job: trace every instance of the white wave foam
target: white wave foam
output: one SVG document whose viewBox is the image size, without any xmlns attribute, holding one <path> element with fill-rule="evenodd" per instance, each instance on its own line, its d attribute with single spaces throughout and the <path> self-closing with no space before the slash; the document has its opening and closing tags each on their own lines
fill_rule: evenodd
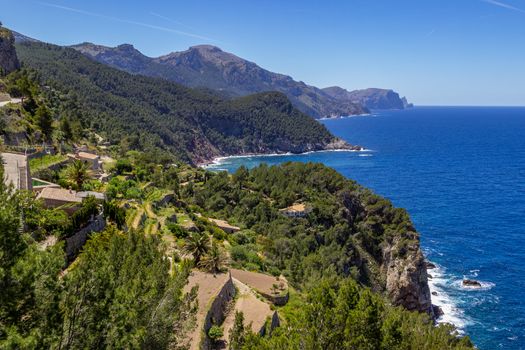
<svg viewBox="0 0 525 350">
<path fill-rule="evenodd" d="M 253 154 L 237 155 L 217 157 L 213 159 L 210 163 L 200 165 L 200 167 L 206 169 L 211 168 L 214 170 L 219 170 L 215 167 L 222 165 L 227 164 L 229 160 L 248 158 L 261 157 L 281 157 L 295 155 L 299 156 L 317 153 L 340 152 L 375 152 L 370 149 L 363 148 L 359 150 L 347 149 L 334 149 L 330 150 L 310 151 L 298 154 L 289 152 L 283 153 L 257 154 Z"/>
<path fill-rule="evenodd" d="M 360 154 L 357 156 L 362 157 L 370 157 L 374 155 L 370 154 Z"/>
<path fill-rule="evenodd" d="M 437 319 L 437 323 L 449 323 L 454 325 L 460 334 L 464 334 L 464 329 L 471 321 L 464 315 L 463 311 L 458 307 L 457 302 L 444 289 L 451 284 L 451 279 L 446 273 L 445 269 L 435 263 L 436 268 L 428 270 L 432 277 L 432 279 L 429 278 L 428 282 L 430 291 L 438 294 L 430 296 L 433 304 L 440 307 L 444 314 Z"/>
<path fill-rule="evenodd" d="M 496 284 L 491 282 L 481 281 L 477 281 L 480 283 L 481 287 L 473 286 L 469 286 L 463 285 L 463 280 L 467 278 L 465 275 L 464 279 L 457 280 L 453 282 L 453 286 L 457 288 L 458 289 L 469 291 L 486 291 L 492 289 Z"/>
<path fill-rule="evenodd" d="M 330 120 L 345 119 L 358 117 L 367 116 L 373 116 L 373 114 L 369 113 L 361 113 L 363 114 L 358 114 L 346 116 L 330 117 L 326 117 L 320 118 L 318 119 L 322 121 L 326 120 Z"/>
</svg>

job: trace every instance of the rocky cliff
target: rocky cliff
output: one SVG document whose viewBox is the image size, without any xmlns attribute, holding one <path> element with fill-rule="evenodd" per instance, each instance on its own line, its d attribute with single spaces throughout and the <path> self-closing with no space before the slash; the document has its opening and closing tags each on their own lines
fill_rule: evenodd
<svg viewBox="0 0 525 350">
<path fill-rule="evenodd" d="M 8 30 L 4 28 L 0 28 L 0 75 L 9 73 L 19 68 L 19 63 L 14 45 L 15 40 L 12 33 Z"/>
<path fill-rule="evenodd" d="M 386 293 L 394 305 L 401 305 L 410 310 L 416 310 L 422 312 L 427 312 L 433 316 L 433 310 L 431 300 L 431 296 L 428 284 L 428 278 L 425 261 L 424 257 L 419 245 L 419 239 L 417 233 L 409 233 L 410 236 L 408 241 L 399 237 L 394 238 L 389 244 L 384 246 L 383 251 L 383 262 L 380 269 L 386 278 Z"/>
<path fill-rule="evenodd" d="M 332 97 L 339 100 L 352 102 L 361 104 L 370 109 L 404 109 L 412 106 L 406 99 L 405 97 L 401 98 L 395 91 L 388 89 L 371 88 L 360 90 L 348 91 L 339 87 L 335 86 L 333 87 L 324 88 L 323 91 Z"/>
</svg>

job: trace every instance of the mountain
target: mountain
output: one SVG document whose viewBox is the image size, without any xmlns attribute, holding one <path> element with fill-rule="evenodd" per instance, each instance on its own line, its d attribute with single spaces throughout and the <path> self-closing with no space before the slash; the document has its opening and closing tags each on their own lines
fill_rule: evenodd
<svg viewBox="0 0 525 350">
<path fill-rule="evenodd" d="M 14 37 L 16 43 L 31 42 L 40 42 L 39 40 L 32 38 L 17 32 L 12 30 L 10 30 L 12 33 Z"/>
<path fill-rule="evenodd" d="M 362 114 L 368 111 L 359 104 L 348 101 L 337 101 L 320 89 L 294 80 L 289 76 L 271 72 L 260 67 L 256 64 L 226 52 L 215 46 L 205 45 L 194 46 L 185 51 L 172 53 L 156 58 L 147 57 L 131 45 L 125 44 L 113 48 L 87 43 L 72 46 L 72 47 L 95 60 L 130 73 L 163 78 L 194 88 L 206 88 L 225 92 L 232 96 L 241 96 L 268 91 L 276 91 L 284 93 L 290 100 L 296 108 L 316 118 L 345 115 Z"/>
<path fill-rule="evenodd" d="M 19 63 L 16 52 L 14 44 L 15 40 L 12 34 L 9 30 L 0 27 L 0 75 L 11 72 L 19 68 Z"/>
<path fill-rule="evenodd" d="M 322 89 L 325 93 L 336 99 L 361 104 L 369 109 L 402 109 L 412 107 L 412 103 L 410 105 L 405 97 L 400 98 L 399 94 L 392 90 L 387 89 L 371 88 L 360 90 L 348 91 L 340 87 L 335 86 Z"/>
<path fill-rule="evenodd" d="M 194 163 L 209 161 L 217 156 L 249 153 L 290 152 L 294 153 L 351 146 L 336 138 L 322 125 L 293 107 L 285 95 L 277 92 L 261 93 L 234 99 L 225 99 L 200 91 L 196 91 L 166 80 L 127 73 L 93 61 L 75 50 L 49 44 L 26 42 L 17 45 L 18 54 L 25 67 L 36 70 L 44 85 L 57 95 L 56 99 L 69 101 L 64 113 L 81 120 L 85 129 L 92 129 L 114 144 L 124 144 L 131 149 L 162 149 Z"/>
</svg>

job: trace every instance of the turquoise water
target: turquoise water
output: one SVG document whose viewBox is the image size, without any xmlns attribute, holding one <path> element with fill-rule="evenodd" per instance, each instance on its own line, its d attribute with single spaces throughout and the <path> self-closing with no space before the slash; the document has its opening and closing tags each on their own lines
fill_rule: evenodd
<svg viewBox="0 0 525 350">
<path fill-rule="evenodd" d="M 408 110 L 379 112 L 371 116 L 322 121 L 333 133 L 352 143 L 364 146 L 369 151 L 357 152 L 324 152 L 299 155 L 227 158 L 210 168 L 233 170 L 242 164 L 251 167 L 263 162 L 275 164 L 287 161 L 321 162 L 392 200 L 395 204 L 408 210 L 422 238 L 422 246 L 429 259 L 437 263 L 439 268 L 428 272 L 432 275 L 431 289 L 439 294 L 433 297 L 433 302 L 442 306 L 446 314 L 440 321 L 452 322 L 469 335 L 480 349 L 525 349 L 525 189 L 525 108 L 439 107 L 421 107 Z M 466 289 L 461 286 L 462 278 L 475 278 L 483 284 L 482 289 Z"/>
</svg>

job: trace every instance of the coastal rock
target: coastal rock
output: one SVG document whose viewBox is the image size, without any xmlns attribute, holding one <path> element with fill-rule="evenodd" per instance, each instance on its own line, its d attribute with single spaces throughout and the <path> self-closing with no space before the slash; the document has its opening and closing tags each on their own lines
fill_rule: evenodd
<svg viewBox="0 0 525 350">
<path fill-rule="evenodd" d="M 434 263 L 427 261 L 425 262 L 427 270 L 434 269 L 436 268 L 436 265 Z"/>
<path fill-rule="evenodd" d="M 462 285 L 468 287 L 470 287 L 481 288 L 482 286 L 480 282 L 475 280 L 469 279 L 465 279 L 462 281 Z"/>
<path fill-rule="evenodd" d="M 349 150 L 360 151 L 364 149 L 364 148 L 358 145 L 352 145 L 341 139 L 337 138 L 334 139 L 334 140 L 327 144 L 323 146 L 324 151 L 325 150 Z"/>
<path fill-rule="evenodd" d="M 407 309 L 427 313 L 434 317 L 434 314 L 431 301 L 431 295 L 428 283 L 428 278 L 424 256 L 419 245 L 419 235 L 414 232 L 407 232 L 404 237 L 397 237 L 387 246 L 383 247 L 383 260 L 382 269 L 386 276 L 386 292 L 393 304 L 403 306 Z"/>
<path fill-rule="evenodd" d="M 436 305 L 432 305 L 433 312 L 436 318 L 437 318 L 444 315 L 444 312 L 441 307 Z"/>
</svg>

